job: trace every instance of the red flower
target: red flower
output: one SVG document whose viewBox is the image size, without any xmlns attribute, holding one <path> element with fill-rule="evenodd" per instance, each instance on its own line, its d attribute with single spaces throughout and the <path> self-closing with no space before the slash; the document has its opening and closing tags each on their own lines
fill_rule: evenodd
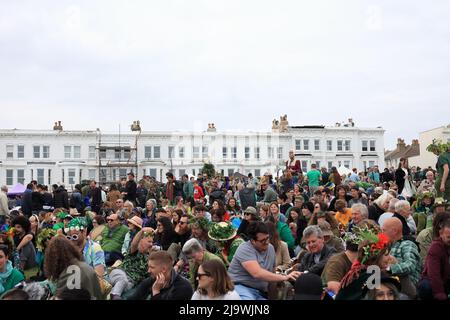
<svg viewBox="0 0 450 320">
<path fill-rule="evenodd" d="M 371 246 L 372 250 L 381 250 L 386 247 L 389 242 L 389 239 L 386 234 L 382 233 L 381 233 L 379 234 L 378 235 L 378 242 L 375 244 L 374 244 Z"/>
</svg>

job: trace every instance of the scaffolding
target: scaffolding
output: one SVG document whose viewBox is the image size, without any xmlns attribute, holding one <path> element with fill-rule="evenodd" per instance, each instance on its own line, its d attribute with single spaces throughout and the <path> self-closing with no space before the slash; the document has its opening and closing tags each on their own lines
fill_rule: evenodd
<svg viewBox="0 0 450 320">
<path fill-rule="evenodd" d="M 98 162 L 98 182 L 103 185 L 108 185 L 119 182 L 122 178 L 126 178 L 128 172 L 133 172 L 135 175 L 135 179 L 138 180 L 138 143 L 141 133 L 139 121 L 135 121 L 131 127 L 132 132 L 135 132 L 134 141 L 132 140 L 128 134 L 124 142 L 121 138 L 120 127 L 119 125 L 119 134 L 118 138 L 109 139 L 104 139 L 100 130 L 98 130 L 96 150 Z"/>
</svg>

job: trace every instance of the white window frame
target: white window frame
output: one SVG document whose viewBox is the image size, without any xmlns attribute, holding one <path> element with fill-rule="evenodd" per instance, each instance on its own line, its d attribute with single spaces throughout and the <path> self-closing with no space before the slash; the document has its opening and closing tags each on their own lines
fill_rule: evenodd
<svg viewBox="0 0 450 320">
<path fill-rule="evenodd" d="M 172 159 L 175 158 L 175 146 L 171 145 L 172 146 L 168 146 L 168 159 Z"/>
<path fill-rule="evenodd" d="M 8 145 L 6 145 L 6 158 L 9 159 L 13 159 L 14 157 L 14 145 L 10 144 Z"/>
<path fill-rule="evenodd" d="M 81 146 L 79 145 L 74 145 L 73 148 L 73 158 L 76 159 L 80 159 L 81 157 Z M 78 149 L 78 152 L 75 151 Z"/>
<path fill-rule="evenodd" d="M 180 146 L 178 152 L 179 150 L 179 158 L 184 158 L 184 153 L 185 149 L 184 146 Z"/>
<path fill-rule="evenodd" d="M 303 139 L 303 150 L 305 151 L 309 151 L 309 139 Z"/>
<path fill-rule="evenodd" d="M 152 146 L 144 146 L 144 158 L 147 159 L 152 159 L 152 148 L 153 150 Z"/>
<path fill-rule="evenodd" d="M 198 146 L 193 146 L 192 152 L 193 154 L 193 159 L 199 159 L 200 157 L 200 147 Z"/>
<path fill-rule="evenodd" d="M 316 151 L 320 151 L 320 139 L 315 139 L 314 142 L 314 150 Z"/>
<path fill-rule="evenodd" d="M 17 145 L 17 158 L 22 159 L 25 157 L 25 146 L 23 145 Z M 20 147 L 24 148 L 22 150 L 22 152 L 19 151 L 19 149 Z"/>
<path fill-rule="evenodd" d="M 231 149 L 231 153 L 232 159 L 237 159 L 237 147 L 232 147 Z"/>
<path fill-rule="evenodd" d="M 299 139 L 295 139 L 295 149 L 296 151 L 300 151 L 301 149 L 301 141 L 303 140 Z"/>
<path fill-rule="evenodd" d="M 41 158 L 41 146 L 39 145 L 33 145 L 33 157 L 34 159 L 38 159 Z M 36 152 L 36 148 L 38 148 L 38 152 Z"/>
<path fill-rule="evenodd" d="M 50 146 L 48 145 L 43 145 L 42 148 L 42 158 L 48 159 L 49 157 L 50 159 Z M 46 150 L 47 148 L 47 152 Z"/>
<path fill-rule="evenodd" d="M 332 151 L 333 149 L 333 141 L 331 140 L 327 140 L 327 151 Z"/>
<path fill-rule="evenodd" d="M 6 169 L 5 175 L 6 179 L 6 185 L 11 186 L 14 184 L 14 170 L 12 169 Z M 11 173 L 11 175 L 8 175 L 8 173 Z M 10 180 L 11 183 L 10 184 L 8 180 Z"/>
<path fill-rule="evenodd" d="M 351 151 L 351 140 L 346 140 L 345 139 L 344 144 L 345 151 Z"/>
<path fill-rule="evenodd" d="M 91 146 L 88 147 L 88 158 L 91 159 L 95 159 L 96 157 L 96 147 L 91 145 Z"/>
<path fill-rule="evenodd" d="M 245 155 L 245 159 L 250 159 L 250 147 L 245 147 L 245 153 L 244 151 Z"/>
<path fill-rule="evenodd" d="M 260 159 L 260 147 L 255 147 L 254 149 L 255 159 Z"/>
<path fill-rule="evenodd" d="M 37 177 L 36 179 L 38 184 L 45 184 L 45 169 L 40 168 L 36 170 Z M 42 175 L 39 174 L 42 173 Z"/>
<path fill-rule="evenodd" d="M 375 152 L 376 150 L 376 140 L 370 140 L 369 144 L 369 148 L 371 149 L 368 149 L 372 152 Z"/>
<path fill-rule="evenodd" d="M 96 178 L 96 169 L 88 169 L 88 179 L 91 180 L 95 180 Z"/>
<path fill-rule="evenodd" d="M 160 159 L 161 157 L 161 146 L 157 145 L 155 146 L 153 146 L 153 158 L 156 159 Z"/>
<path fill-rule="evenodd" d="M 17 183 L 25 184 L 25 169 L 18 169 L 16 170 L 17 178 Z M 20 175 L 23 177 L 20 177 L 19 172 L 23 173 Z M 20 181 L 21 180 L 23 181 Z"/>
<path fill-rule="evenodd" d="M 283 159 L 283 147 L 278 147 L 277 150 L 277 159 Z"/>
<path fill-rule="evenodd" d="M 274 148 L 272 147 L 268 147 L 268 157 L 269 159 L 273 159 L 274 157 Z"/>
<path fill-rule="evenodd" d="M 368 145 L 368 140 L 362 140 L 362 144 L 361 151 L 363 152 L 367 152 L 369 150 Z"/>
</svg>

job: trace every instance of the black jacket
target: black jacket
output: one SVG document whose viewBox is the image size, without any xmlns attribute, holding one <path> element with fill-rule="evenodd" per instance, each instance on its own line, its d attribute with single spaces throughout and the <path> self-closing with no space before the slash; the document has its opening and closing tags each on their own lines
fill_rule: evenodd
<svg viewBox="0 0 450 320">
<path fill-rule="evenodd" d="M 216 200 L 221 200 L 223 204 L 224 202 L 225 204 L 225 193 L 221 190 L 216 190 L 212 192 L 211 193 L 209 199 L 209 203 L 212 207 L 213 202 Z"/>
<path fill-rule="evenodd" d="M 251 206 L 255 208 L 256 208 L 256 200 L 255 189 L 245 188 L 239 191 L 239 195 L 240 205 L 242 209 L 243 210 L 247 209 L 247 207 Z"/>
<path fill-rule="evenodd" d="M 302 272 L 307 271 L 318 275 L 321 276 L 323 270 L 325 265 L 330 257 L 337 252 L 336 251 L 335 249 L 326 245 L 325 244 L 321 252 L 319 262 L 315 264 L 314 258 L 314 254 L 310 253 L 309 252 L 304 255 L 299 266 L 298 271 Z"/>
<path fill-rule="evenodd" d="M 66 190 L 61 186 L 55 190 L 53 194 L 54 202 L 54 207 L 57 208 L 64 208 L 69 209 L 69 203 L 68 194 Z"/>
<path fill-rule="evenodd" d="M 411 233 L 410 229 L 405 218 L 401 215 L 397 213 L 394 213 L 393 216 L 394 217 L 398 218 L 402 223 L 402 232 L 403 236 L 409 236 Z"/>
<path fill-rule="evenodd" d="M 369 206 L 368 209 L 369 216 L 368 218 L 375 221 L 376 222 L 378 222 L 379 217 L 385 212 L 383 209 L 379 208 L 377 204 L 375 202 L 374 204 Z"/>
<path fill-rule="evenodd" d="M 170 283 L 168 287 L 161 290 L 159 294 L 155 296 L 152 296 L 152 287 L 154 283 L 155 279 L 151 277 L 145 279 L 138 285 L 133 289 L 131 294 L 127 296 L 126 300 L 191 300 L 193 293 L 193 289 L 189 281 L 177 273 L 172 269 L 172 275 Z"/>
<path fill-rule="evenodd" d="M 42 210 L 45 203 L 44 195 L 36 191 L 32 192 L 32 211 L 40 211 Z"/>
<path fill-rule="evenodd" d="M 25 216 L 30 217 L 32 213 L 32 193 L 31 189 L 27 189 L 23 194 L 22 196 L 22 200 L 21 207 L 22 211 Z"/>
<path fill-rule="evenodd" d="M 103 202 L 102 199 L 102 192 L 100 188 L 98 187 L 89 190 L 89 196 L 92 200 L 91 201 L 91 208 L 94 212 L 98 213 L 101 206 Z"/>
<path fill-rule="evenodd" d="M 134 180 L 128 180 L 126 184 L 126 191 L 127 193 L 124 199 L 132 202 L 135 203 L 136 199 L 137 184 L 136 183 Z"/>
</svg>

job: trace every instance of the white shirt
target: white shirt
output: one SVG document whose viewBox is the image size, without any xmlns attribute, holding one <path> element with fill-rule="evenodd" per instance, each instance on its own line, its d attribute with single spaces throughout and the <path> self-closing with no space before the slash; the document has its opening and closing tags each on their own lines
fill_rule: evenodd
<svg viewBox="0 0 450 320">
<path fill-rule="evenodd" d="M 379 217 L 378 222 L 379 226 L 382 227 L 385 220 L 392 217 L 393 215 L 394 214 L 390 212 L 386 212 L 384 213 Z"/>
<path fill-rule="evenodd" d="M 241 300 L 240 296 L 239 295 L 235 290 L 231 291 L 230 291 L 224 295 L 213 298 L 209 298 L 208 295 L 202 295 L 198 290 L 196 291 L 195 291 L 191 299 L 192 300 Z"/>
</svg>

